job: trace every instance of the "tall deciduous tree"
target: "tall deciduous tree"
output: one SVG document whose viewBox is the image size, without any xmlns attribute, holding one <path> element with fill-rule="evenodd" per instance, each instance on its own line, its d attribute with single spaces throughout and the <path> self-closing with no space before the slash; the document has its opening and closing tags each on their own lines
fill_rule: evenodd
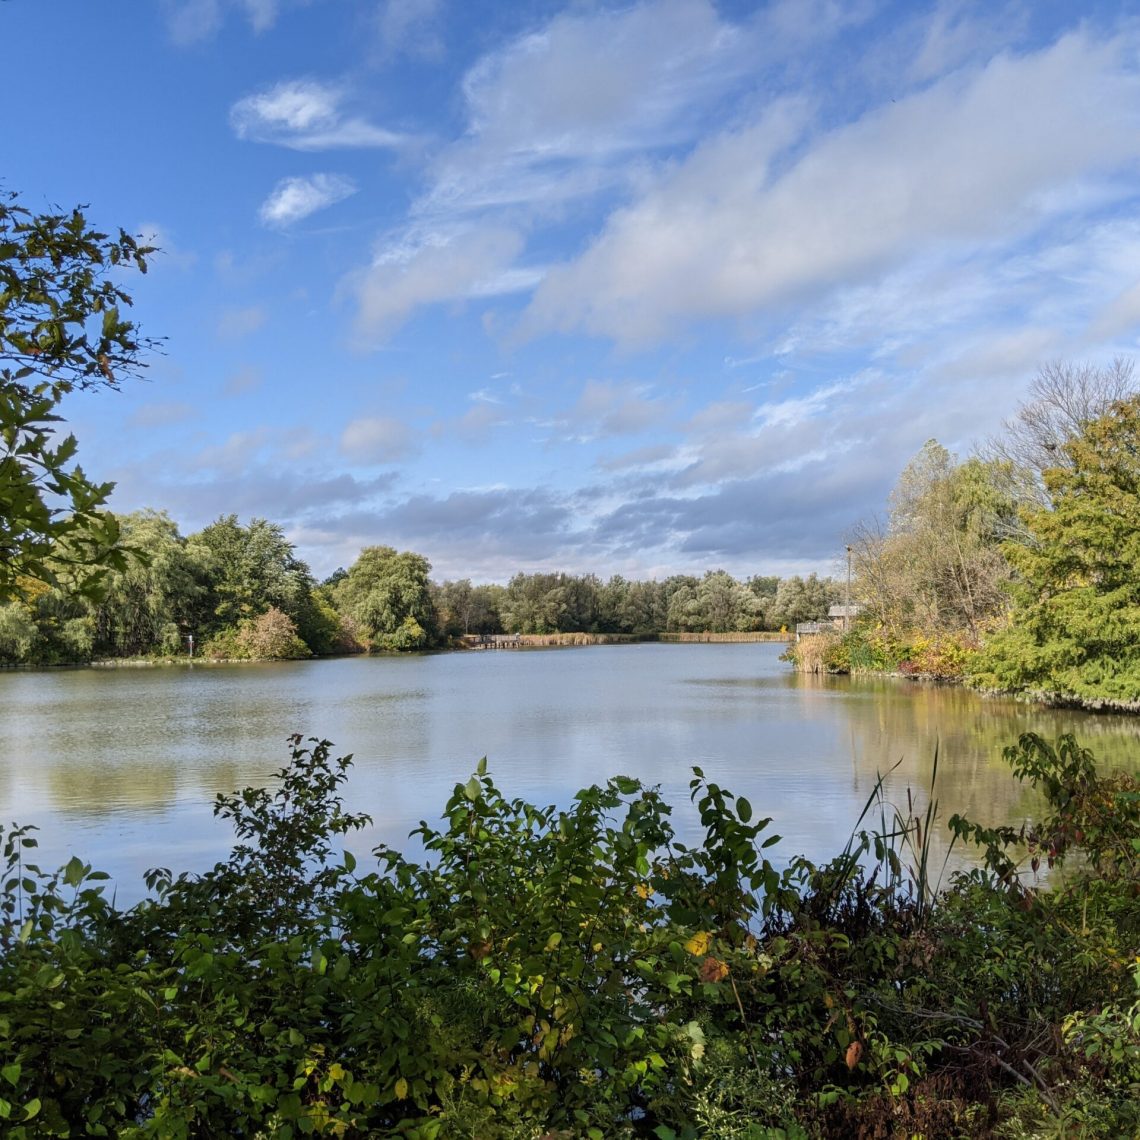
<svg viewBox="0 0 1140 1140">
<path fill-rule="evenodd" d="M 813 572 L 806 578 L 797 575 L 781 579 L 770 612 L 771 624 L 793 628 L 797 623 L 818 620 L 827 616 L 829 608 L 838 601 L 841 595 L 837 585 L 829 578 L 820 578 Z"/>
<path fill-rule="evenodd" d="M 117 269 L 131 267 L 145 272 L 151 249 L 121 230 L 115 239 L 90 227 L 82 210 L 34 215 L 11 192 L 0 197 L 0 598 L 13 596 L 21 576 L 52 583 L 68 579 L 72 589 L 94 592 L 107 568 L 124 566 L 116 520 L 104 509 L 112 484 L 91 482 L 75 462 L 76 442 L 73 436 L 59 437 L 58 401 L 76 388 L 114 387 L 143 368 L 143 353 L 152 346 L 122 314 L 132 301 L 117 279 Z"/>
<path fill-rule="evenodd" d="M 861 524 L 850 537 L 857 578 L 857 595 L 876 619 L 894 635 L 902 637 L 915 630 L 928 634 L 965 631 L 973 635 L 1006 606 L 1004 587 L 1010 571 L 1000 549 L 1001 535 L 1009 532 L 1015 509 L 1001 465 L 974 458 L 960 464 L 938 441 L 930 440 L 902 472 L 892 493 L 889 525 Z"/>
<path fill-rule="evenodd" d="M 296 557 L 294 545 L 286 539 L 282 526 L 264 519 L 254 518 L 244 527 L 233 514 L 220 518 L 193 537 L 192 541 L 206 552 L 213 626 L 218 627 L 233 626 L 243 619 L 259 616 L 273 606 L 286 614 L 300 627 L 302 615 L 314 585 L 308 565 Z"/>
<path fill-rule="evenodd" d="M 1043 365 L 1029 386 L 1027 396 L 1011 419 L 1005 422 L 1001 433 L 987 442 L 984 451 L 985 457 L 1008 464 L 1020 497 L 1034 505 L 1048 505 L 1049 497 L 1043 476 L 1045 470 L 1067 462 L 1063 445 L 1081 434 L 1087 424 L 1105 414 L 1115 404 L 1136 394 L 1138 383 L 1133 360 L 1118 356 L 1107 366 L 1056 361 Z"/>
<path fill-rule="evenodd" d="M 433 638 L 433 610 L 429 580 L 430 564 L 426 558 L 412 552 L 399 552 L 388 546 L 365 547 L 346 575 L 334 588 L 334 595 L 339 609 L 355 624 L 360 636 L 379 648 L 394 649 L 415 649 L 428 645 Z"/>
<path fill-rule="evenodd" d="M 148 510 L 120 517 L 119 521 L 125 541 L 143 557 L 132 559 L 125 569 L 110 572 L 96 610 L 96 650 L 118 656 L 139 655 L 157 651 L 173 654 L 180 651 L 185 633 L 199 633 L 197 618 L 207 594 L 206 552 L 200 545 L 188 543 L 179 533 L 177 525 L 167 514 Z"/>
</svg>

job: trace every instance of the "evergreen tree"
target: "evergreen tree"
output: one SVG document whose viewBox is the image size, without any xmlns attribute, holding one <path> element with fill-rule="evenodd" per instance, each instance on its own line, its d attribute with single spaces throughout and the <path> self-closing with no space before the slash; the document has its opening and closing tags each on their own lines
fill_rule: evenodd
<svg viewBox="0 0 1140 1140">
<path fill-rule="evenodd" d="M 1082 699 L 1136 702 L 1140 697 L 1140 396 L 1117 403 L 1062 446 L 1058 464 L 1042 473 L 1052 506 L 1023 510 L 1022 518 L 1031 541 L 1007 545 L 1006 553 L 1020 576 L 1014 588 L 1015 607 L 1008 627 L 990 639 L 977 669 L 977 680 L 1003 689 L 1038 691 Z"/>
</svg>

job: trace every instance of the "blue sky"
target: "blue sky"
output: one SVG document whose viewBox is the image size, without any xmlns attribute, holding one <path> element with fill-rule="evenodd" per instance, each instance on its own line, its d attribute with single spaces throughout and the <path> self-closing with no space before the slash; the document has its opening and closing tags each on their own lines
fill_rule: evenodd
<svg viewBox="0 0 1140 1140">
<path fill-rule="evenodd" d="M 0 6 L 7 72 L 2 177 L 32 208 L 87 203 L 92 221 L 152 236 L 165 251 L 132 287 L 142 330 L 168 339 L 144 383 L 71 397 L 66 409 L 89 474 L 117 481 L 115 509 L 166 508 L 188 532 L 229 511 L 278 520 L 320 576 L 377 542 L 426 553 L 437 576 L 503 580 L 516 570 L 559 568 L 646 576 L 723 567 L 739 575 L 832 569 L 851 524 L 880 510 L 899 469 L 930 436 L 965 454 L 1012 412 L 1039 364 L 1055 358 L 1099 362 L 1136 351 L 1140 319 L 1140 20 L 1131 4 L 784 1 L 765 5 L 659 0 L 635 4 L 394 0 L 167 0 L 127 5 L 14 0 Z"/>
</svg>

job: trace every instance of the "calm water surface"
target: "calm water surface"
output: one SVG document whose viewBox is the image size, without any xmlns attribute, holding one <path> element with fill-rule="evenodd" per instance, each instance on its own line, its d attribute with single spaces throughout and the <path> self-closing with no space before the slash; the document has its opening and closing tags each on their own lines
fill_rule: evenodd
<svg viewBox="0 0 1140 1140">
<path fill-rule="evenodd" d="M 375 827 L 350 845 L 362 856 L 379 841 L 409 849 L 407 834 L 421 818 L 436 820 L 454 784 L 467 778 L 483 754 L 506 793 L 565 805 L 579 788 L 621 772 L 660 784 L 677 808 L 678 829 L 691 840 L 698 830 L 687 800 L 691 765 L 750 800 L 784 839 L 771 853 L 825 858 L 843 845 L 879 774 L 895 766 L 888 784 L 893 799 L 904 803 L 908 786 L 924 805 L 936 746 L 941 754 L 937 791 L 943 819 L 960 810 L 986 822 L 1021 820 L 1035 807 L 1000 760 L 1001 748 L 1027 729 L 1049 734 L 1072 730 L 1111 764 L 1140 768 L 1140 720 L 1046 711 L 1010 702 L 982 699 L 957 689 L 889 680 L 804 677 L 777 660 L 782 647 L 774 644 L 682 645 L 647 644 L 536 651 L 464 653 L 251 665 L 0 673 L 0 821 L 38 824 L 44 865 L 60 863 L 73 853 L 112 873 L 121 899 L 137 897 L 145 868 L 204 869 L 228 851 L 229 835 L 209 811 L 215 793 L 262 781 L 288 757 L 285 739 L 292 731 L 327 738 L 356 759 L 346 798 L 351 809 L 371 813 Z"/>
</svg>

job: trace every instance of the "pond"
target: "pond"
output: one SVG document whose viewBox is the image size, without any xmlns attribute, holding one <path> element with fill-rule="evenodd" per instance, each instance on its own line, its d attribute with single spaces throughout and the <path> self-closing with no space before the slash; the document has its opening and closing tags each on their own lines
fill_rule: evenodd
<svg viewBox="0 0 1140 1140">
<path fill-rule="evenodd" d="M 359 856 L 381 841 L 409 851 L 408 833 L 421 819 L 436 820 L 455 782 L 465 781 L 483 755 L 505 793 L 565 805 L 579 788 L 621 773 L 661 785 L 676 810 L 677 829 L 690 841 L 700 833 L 687 797 L 691 766 L 750 800 L 783 839 L 769 854 L 823 859 L 842 848 L 881 772 L 893 802 L 925 806 L 936 748 L 940 756 L 936 795 L 943 821 L 957 810 L 984 822 L 1019 821 L 1034 809 L 1031 796 L 1010 777 L 1000 749 L 1030 729 L 1050 736 L 1072 730 L 1109 764 L 1138 768 L 1140 719 L 1096 716 L 980 697 L 956 688 L 884 678 L 813 677 L 796 674 L 778 658 L 783 646 L 765 643 L 602 646 L 555 650 L 468 652 L 264 664 L 85 669 L 0 673 L 0 821 L 38 825 L 42 864 L 55 866 L 74 853 L 112 875 L 121 901 L 137 899 L 147 867 L 202 870 L 227 853 L 230 835 L 210 812 L 214 794 L 261 782 L 287 759 L 290 733 L 326 738 L 356 758 L 345 799 L 350 810 L 371 813 L 375 826 L 350 844 Z"/>
</svg>

